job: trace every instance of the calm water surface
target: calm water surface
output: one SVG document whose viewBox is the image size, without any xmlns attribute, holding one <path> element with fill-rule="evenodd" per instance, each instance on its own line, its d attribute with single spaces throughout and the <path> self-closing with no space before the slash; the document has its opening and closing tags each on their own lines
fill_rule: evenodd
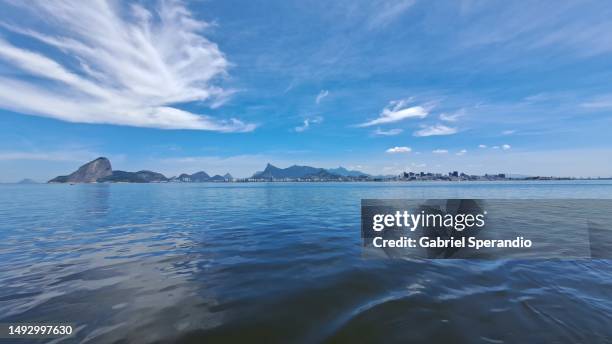
<svg viewBox="0 0 612 344">
<path fill-rule="evenodd" d="M 157 341 L 214 342 L 334 342 L 419 341 L 504 343 L 509 342 L 612 342 L 612 263 L 606 260 L 550 261 L 417 261 L 362 259 L 360 244 L 360 202 L 361 198 L 612 198 L 612 181 L 573 181 L 567 182 L 394 183 L 169 184 L 31 185 L 0 185 L 0 322 L 66 321 L 75 323 L 77 335 L 66 342 L 150 342 Z"/>
</svg>

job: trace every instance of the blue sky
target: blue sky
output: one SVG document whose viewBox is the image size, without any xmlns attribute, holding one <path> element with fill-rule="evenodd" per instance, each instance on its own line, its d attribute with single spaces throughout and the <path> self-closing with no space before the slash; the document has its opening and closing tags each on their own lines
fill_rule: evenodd
<svg viewBox="0 0 612 344">
<path fill-rule="evenodd" d="M 0 181 L 13 181 L 26 177 L 43 180 L 65 173 L 98 156 L 109 156 L 115 169 L 131 170 L 150 169 L 170 175 L 200 171 L 248 176 L 271 162 L 283 168 L 296 163 L 330 168 L 340 165 L 375 174 L 393 174 L 404 171 L 495 173 L 500 172 L 535 175 L 612 176 L 612 83 L 612 7 L 604 2 L 400 1 L 253 1 L 137 2 L 71 1 L 26 2 L 0 1 Z"/>
</svg>

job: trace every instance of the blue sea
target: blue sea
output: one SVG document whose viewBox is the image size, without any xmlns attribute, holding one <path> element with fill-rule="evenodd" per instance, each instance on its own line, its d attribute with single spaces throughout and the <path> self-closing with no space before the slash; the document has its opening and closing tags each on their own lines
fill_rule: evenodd
<svg viewBox="0 0 612 344">
<path fill-rule="evenodd" d="M 356 183 L 258 183 L 182 184 L 0 185 L 0 323 L 41 322 L 72 322 L 77 334 L 64 342 L 164 342 L 223 343 L 230 342 L 303 343 L 322 342 L 345 343 L 391 342 L 508 343 L 526 342 L 595 343 L 612 342 L 612 260 L 429 260 L 365 259 L 362 254 L 360 231 L 360 199 L 443 198 L 512 199 L 612 199 L 612 181 L 592 181 Z"/>
</svg>

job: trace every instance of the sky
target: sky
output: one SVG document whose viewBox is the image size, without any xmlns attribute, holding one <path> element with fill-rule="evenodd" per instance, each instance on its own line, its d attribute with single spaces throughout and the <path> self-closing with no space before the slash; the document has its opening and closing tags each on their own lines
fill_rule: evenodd
<svg viewBox="0 0 612 344">
<path fill-rule="evenodd" d="M 84 163 L 101 155 L 110 158 L 114 169 L 131 171 L 150 169 L 170 176 L 198 171 L 247 177 L 271 163 L 283 168 L 294 164 L 330 168 L 341 166 L 373 174 L 395 174 L 405 171 L 447 172 L 457 170 L 472 174 L 497 173 L 557 176 L 612 176 L 612 20 L 612 6 L 603 1 L 421 1 L 417 0 L 331 1 L 288 0 L 216 1 L 34 1 L 0 0 L 0 182 L 13 182 L 27 177 L 40 181 L 71 172 Z"/>
</svg>

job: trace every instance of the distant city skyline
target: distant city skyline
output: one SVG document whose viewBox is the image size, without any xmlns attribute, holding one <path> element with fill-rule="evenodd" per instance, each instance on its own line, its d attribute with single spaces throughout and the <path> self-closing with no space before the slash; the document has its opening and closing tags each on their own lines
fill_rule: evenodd
<svg viewBox="0 0 612 344">
<path fill-rule="evenodd" d="M 456 170 L 471 174 L 511 174 L 582 177 L 612 177 L 612 140 L 608 139 L 612 121 L 612 41 L 607 38 L 612 30 L 612 8 L 604 2 L 482 2 L 464 1 L 439 3 L 414 0 L 354 2 L 230 1 L 195 2 L 73 2 L 0 2 L 0 183 L 30 178 L 43 182 L 101 156 L 108 156 L 117 170 L 149 169 L 169 176 L 200 171 L 243 178 L 263 169 L 268 162 L 280 167 L 302 165 L 330 168 L 341 166 L 374 175 L 398 174 L 405 171 L 446 173 Z"/>
</svg>

